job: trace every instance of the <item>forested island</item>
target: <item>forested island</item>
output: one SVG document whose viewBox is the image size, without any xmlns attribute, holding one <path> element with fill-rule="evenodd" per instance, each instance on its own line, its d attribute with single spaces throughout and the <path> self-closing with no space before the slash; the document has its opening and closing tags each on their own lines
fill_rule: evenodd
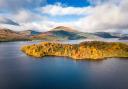
<svg viewBox="0 0 128 89">
<path fill-rule="evenodd" d="M 25 53 L 30 56 L 38 57 L 51 56 L 64 56 L 69 57 L 73 59 L 86 59 L 84 60 L 89 59 L 93 59 L 95 60 L 107 58 L 119 58 L 117 57 L 123 58 L 128 57 L 128 45 L 123 43 L 117 42 L 107 42 L 93 41 L 89 41 L 87 42 L 83 42 L 79 44 L 66 44 L 60 43 L 48 42 L 44 42 L 37 44 L 36 44 L 25 46 L 24 46 L 20 49 Z"/>
</svg>

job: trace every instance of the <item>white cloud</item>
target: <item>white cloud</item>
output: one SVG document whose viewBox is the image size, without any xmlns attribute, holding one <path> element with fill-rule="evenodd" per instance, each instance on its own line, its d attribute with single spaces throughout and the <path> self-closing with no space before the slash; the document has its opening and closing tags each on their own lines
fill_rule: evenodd
<svg viewBox="0 0 128 89">
<path fill-rule="evenodd" d="M 45 3 L 48 1 L 46 0 L 0 0 L 0 11 L 5 10 L 17 11 L 17 10 L 25 8 L 34 8 L 39 7 L 41 3 Z"/>
<path fill-rule="evenodd" d="M 91 9 L 90 11 L 91 7 L 71 7 L 65 6 L 61 4 L 56 4 L 54 5 L 48 5 L 44 7 L 40 8 L 39 7 L 39 11 L 43 12 L 42 13 L 54 16 L 58 16 L 71 15 L 85 15 L 91 11 Z"/>
<path fill-rule="evenodd" d="M 111 29 L 115 29 L 119 30 L 124 29 L 128 29 L 128 11 L 124 12 L 121 8 L 121 6 L 119 6 L 112 4 L 106 4 L 98 6 L 97 6 L 93 8 L 93 13 L 90 15 L 84 18 L 82 18 L 77 22 L 83 29 L 83 31 L 105 31 Z"/>
<path fill-rule="evenodd" d="M 21 10 L 15 13 L 11 14 L 11 17 L 17 21 L 23 23 L 31 22 L 35 22 L 39 20 L 42 20 L 46 18 L 45 16 L 42 16 L 31 11 L 23 9 L 24 10 Z"/>
</svg>

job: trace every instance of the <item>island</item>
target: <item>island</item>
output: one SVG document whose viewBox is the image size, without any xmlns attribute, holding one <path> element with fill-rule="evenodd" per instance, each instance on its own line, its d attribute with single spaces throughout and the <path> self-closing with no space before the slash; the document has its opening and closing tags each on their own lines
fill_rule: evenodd
<svg viewBox="0 0 128 89">
<path fill-rule="evenodd" d="M 38 44 L 28 45 L 22 47 L 21 50 L 22 51 L 28 55 L 31 56 L 36 57 L 53 56 L 60 56 L 69 57 L 76 60 L 82 59 L 83 60 L 89 59 L 96 60 L 107 58 L 124 58 L 128 57 L 128 45 L 124 43 L 116 42 L 109 42 L 93 41 L 85 41 L 87 42 L 82 42 L 78 44 L 68 44 L 53 42 L 43 42 Z"/>
</svg>

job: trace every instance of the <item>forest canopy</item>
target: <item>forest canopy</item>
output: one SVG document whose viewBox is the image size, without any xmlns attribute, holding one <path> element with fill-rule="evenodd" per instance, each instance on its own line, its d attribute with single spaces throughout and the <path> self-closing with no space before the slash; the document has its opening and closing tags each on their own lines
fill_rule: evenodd
<svg viewBox="0 0 128 89">
<path fill-rule="evenodd" d="M 74 59 L 99 59 L 115 57 L 120 57 L 125 58 L 123 57 L 128 57 L 128 45 L 123 43 L 117 42 L 107 42 L 93 41 L 89 41 L 87 42 L 83 42 L 79 44 L 66 44 L 50 42 L 44 42 L 37 44 L 36 44 L 25 46 L 24 46 L 20 49 L 25 53 L 30 56 L 38 57 L 51 56 L 63 56 L 70 57 Z"/>
</svg>

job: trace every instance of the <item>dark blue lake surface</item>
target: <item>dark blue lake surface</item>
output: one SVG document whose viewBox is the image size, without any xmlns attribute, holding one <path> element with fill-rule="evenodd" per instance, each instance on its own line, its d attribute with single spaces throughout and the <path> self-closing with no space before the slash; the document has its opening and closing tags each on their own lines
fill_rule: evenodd
<svg viewBox="0 0 128 89">
<path fill-rule="evenodd" d="M 8 42 L 6 43 L 0 43 L 0 89 L 128 89 L 128 60 L 126 59 L 113 58 L 111 59 L 99 61 L 75 61 L 71 59 L 64 57 L 54 57 L 36 58 L 30 57 L 21 52 L 20 49 L 21 46 L 27 44 L 32 44 L 35 42 Z"/>
</svg>

